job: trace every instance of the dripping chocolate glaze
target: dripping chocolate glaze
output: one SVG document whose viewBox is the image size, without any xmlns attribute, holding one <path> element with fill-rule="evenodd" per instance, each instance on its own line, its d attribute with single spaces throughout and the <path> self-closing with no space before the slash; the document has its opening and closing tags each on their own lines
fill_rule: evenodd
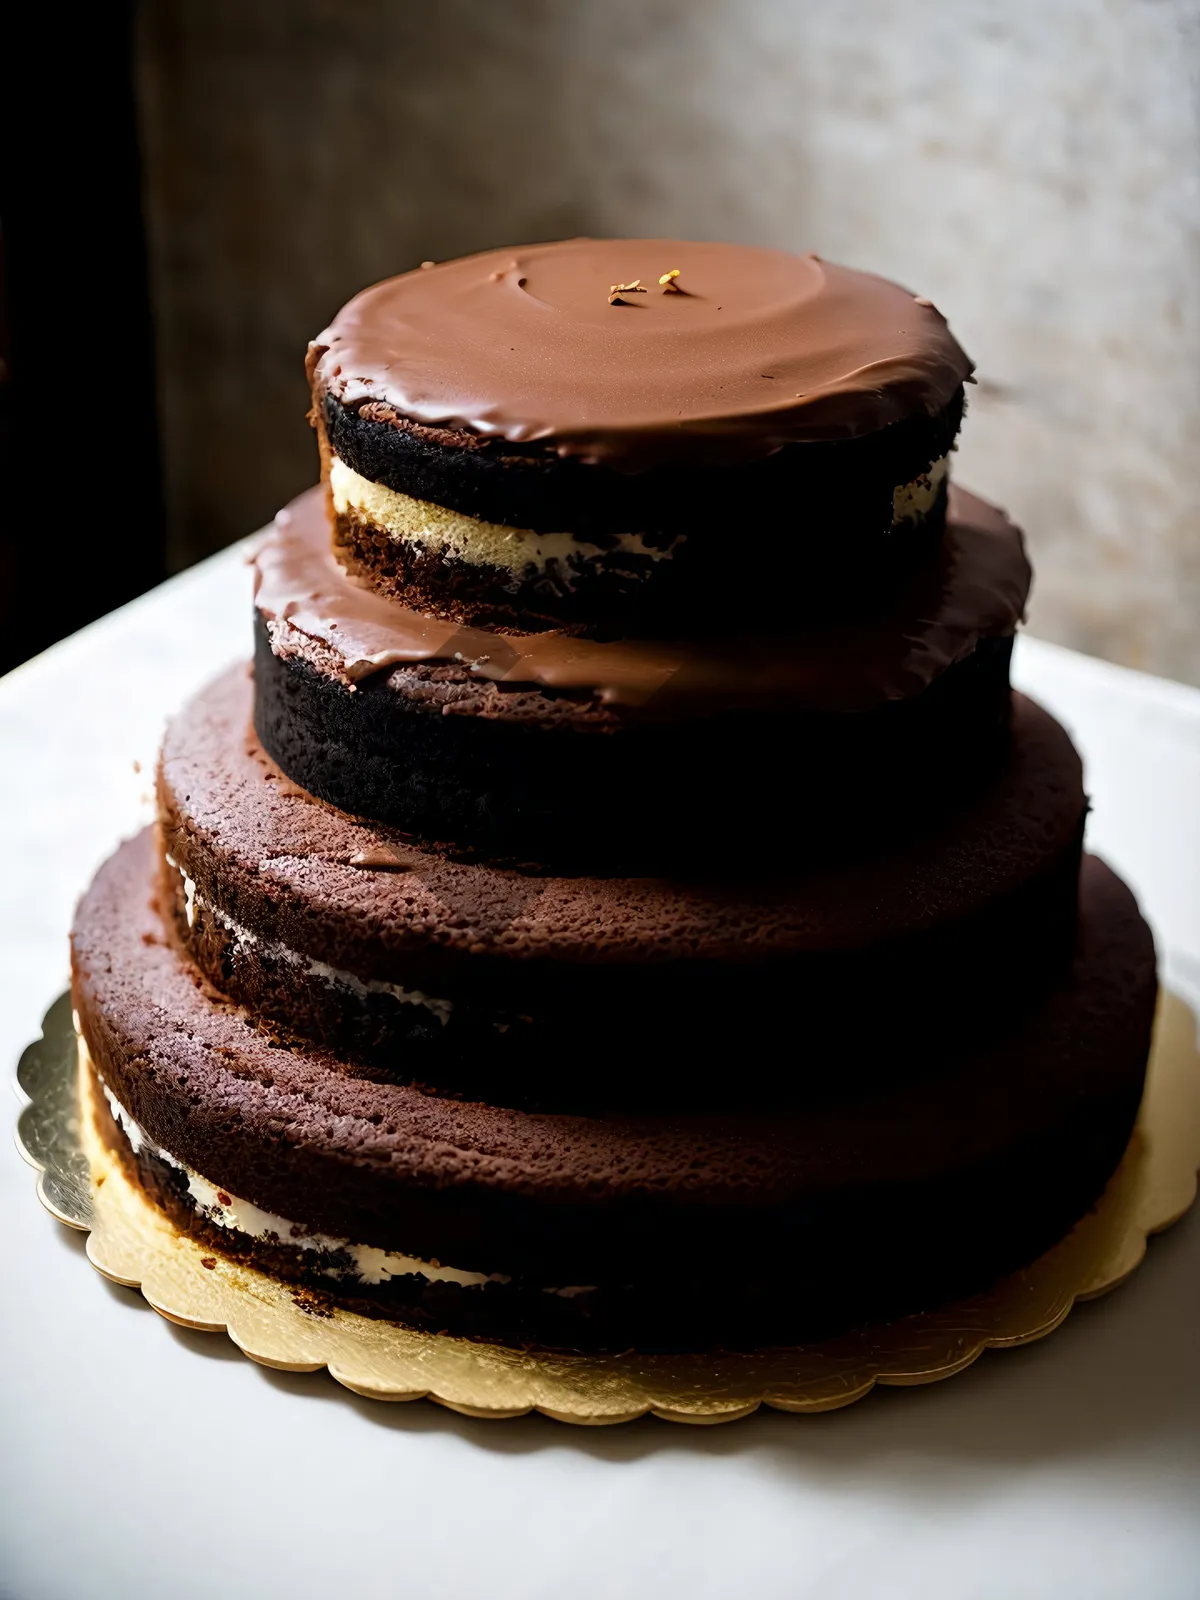
<svg viewBox="0 0 1200 1600">
<path fill-rule="evenodd" d="M 319 644 L 323 659 L 341 662 L 340 675 L 351 683 L 409 662 L 456 663 L 476 677 L 586 695 L 656 717 L 702 715 L 728 709 L 795 709 L 861 711 L 921 693 L 952 663 L 968 655 L 981 638 L 1011 633 L 1022 618 L 1032 576 L 1020 532 L 999 510 L 953 486 L 946 534 L 939 560 L 911 581 L 885 613 L 851 623 L 809 629 L 783 638 L 755 635 L 753 616 L 731 616 L 723 633 L 684 642 L 646 640 L 594 641 L 557 634 L 507 635 L 453 624 L 413 611 L 351 581 L 332 554 L 323 491 L 313 488 L 282 512 L 254 555 L 256 605 L 272 628 L 274 648 L 286 647 L 288 630 Z"/>
<path fill-rule="evenodd" d="M 631 472 L 665 464 L 724 465 L 766 457 L 788 443 L 855 436 L 945 405 L 973 370 L 936 307 L 891 282 L 804 255 L 734 244 L 584 238 L 469 256 L 387 280 L 355 296 L 310 348 L 309 369 L 316 393 L 327 392 L 349 408 L 380 404 L 407 420 L 516 443 L 539 443 L 567 456 Z M 649 290 L 610 305 L 609 286 L 639 279 Z M 660 289 L 658 277 L 677 267 L 679 293 Z"/>
</svg>

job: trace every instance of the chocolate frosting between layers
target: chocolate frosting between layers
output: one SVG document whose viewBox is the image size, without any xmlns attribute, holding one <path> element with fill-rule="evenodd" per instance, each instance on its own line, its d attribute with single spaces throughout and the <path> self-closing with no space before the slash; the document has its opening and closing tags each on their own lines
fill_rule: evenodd
<svg viewBox="0 0 1200 1600">
<path fill-rule="evenodd" d="M 282 511 L 255 554 L 257 608 L 271 625 L 276 649 L 287 649 L 289 629 L 314 644 L 323 662 L 351 683 L 408 662 L 459 662 L 483 679 L 598 697 L 602 702 L 660 716 L 703 715 L 733 709 L 867 710 L 921 693 L 950 665 L 968 656 L 982 638 L 1011 634 L 1022 618 L 1032 576 L 1020 532 L 996 507 L 953 487 L 946 536 L 938 562 L 915 577 L 885 614 L 774 639 L 754 634 L 754 617 L 731 617 L 724 633 L 682 643 L 645 640 L 593 641 L 553 632 L 510 636 L 437 620 L 355 584 L 332 557 L 323 496 L 314 488 Z"/>
<path fill-rule="evenodd" d="M 539 444 L 564 455 L 630 472 L 668 464 L 725 465 L 762 458 L 791 443 L 859 436 L 916 413 L 938 411 L 971 374 L 972 365 L 931 303 L 888 281 L 805 255 L 735 244 L 583 238 L 474 255 L 391 278 L 355 296 L 310 348 L 309 367 L 315 388 L 353 409 L 379 405 L 398 418 L 516 444 Z M 661 275 L 678 268 L 673 290 L 659 285 Z M 631 286 L 614 304 L 608 298 L 617 283 Z"/>
</svg>

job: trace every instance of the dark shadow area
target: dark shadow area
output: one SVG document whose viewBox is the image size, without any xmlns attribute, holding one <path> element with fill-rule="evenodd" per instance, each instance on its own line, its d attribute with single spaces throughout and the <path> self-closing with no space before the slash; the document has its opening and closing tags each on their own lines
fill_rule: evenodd
<svg viewBox="0 0 1200 1600">
<path fill-rule="evenodd" d="M 4 149 L 0 296 L 0 672 L 12 666 L 159 582 L 166 572 L 153 339 L 148 284 L 132 41 L 133 6 L 119 4 L 72 11 L 68 19 L 56 7 L 25 8 L 7 33 L 11 74 L 0 117 Z M 53 96 L 35 115 L 33 99 L 19 90 L 20 72 L 37 73 L 53 62 Z"/>
</svg>

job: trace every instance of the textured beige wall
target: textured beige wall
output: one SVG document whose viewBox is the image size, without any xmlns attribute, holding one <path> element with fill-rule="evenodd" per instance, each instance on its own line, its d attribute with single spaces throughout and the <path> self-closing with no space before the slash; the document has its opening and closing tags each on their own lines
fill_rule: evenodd
<svg viewBox="0 0 1200 1600">
<path fill-rule="evenodd" d="M 429 256 L 582 231 L 727 236 L 804 248 L 896 276 L 939 301 L 980 366 L 958 475 L 1008 505 L 1029 527 L 1039 574 L 1031 622 L 1043 635 L 1135 665 L 1200 683 L 1200 7 L 1188 0 L 838 0 L 442 0 L 430 7 L 407 0 L 149 0 L 143 15 L 143 97 L 171 515 L 178 561 L 246 531 L 314 473 L 299 359 L 306 339 L 356 287 Z"/>
</svg>

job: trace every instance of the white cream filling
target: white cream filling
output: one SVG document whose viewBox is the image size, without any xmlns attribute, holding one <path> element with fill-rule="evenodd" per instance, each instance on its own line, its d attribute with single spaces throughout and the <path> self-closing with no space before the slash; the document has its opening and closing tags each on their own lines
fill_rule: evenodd
<svg viewBox="0 0 1200 1600">
<path fill-rule="evenodd" d="M 893 522 L 919 522 L 929 515 L 935 504 L 942 485 L 948 477 L 950 468 L 949 457 L 943 456 L 933 463 L 928 470 L 909 483 L 895 488 L 893 494 Z"/>
<path fill-rule="evenodd" d="M 164 853 L 166 862 L 180 877 L 184 893 L 186 922 L 189 927 L 194 926 L 196 911 L 196 883 L 183 870 L 169 853 Z"/>
<path fill-rule="evenodd" d="M 653 548 L 638 534 L 620 534 L 610 551 L 563 532 L 544 533 L 489 523 L 401 493 L 362 477 L 337 457 L 331 457 L 329 484 L 335 508 L 340 513 L 353 511 L 397 541 L 404 541 L 472 565 L 497 567 L 518 575 L 531 569 L 544 570 L 555 563 L 588 561 L 626 553 L 650 557 L 654 562 L 671 558 L 683 535 L 664 548 Z M 949 456 L 943 456 L 911 482 L 894 487 L 892 502 L 893 523 L 920 523 L 932 510 L 949 472 Z"/>
<path fill-rule="evenodd" d="M 331 458 L 329 482 L 334 505 L 339 514 L 353 511 L 397 541 L 404 541 L 472 565 L 497 567 L 518 575 L 532 569 L 544 570 L 556 563 L 589 561 L 627 554 L 648 557 L 655 562 L 669 559 L 685 537 L 681 534 L 664 547 L 650 546 L 639 533 L 618 534 L 612 547 L 607 549 L 578 539 L 568 532 L 543 532 L 494 524 L 404 494 L 364 478 L 335 456 Z"/>
<path fill-rule="evenodd" d="M 330 985 L 343 987 L 360 996 L 371 994 L 388 994 L 401 1003 L 421 1006 L 429 1011 L 445 1026 L 454 1007 L 451 1000 L 435 997 L 382 980 L 364 979 L 273 941 L 265 940 L 230 917 L 222 910 L 198 896 L 195 883 L 169 854 L 165 854 L 166 863 L 179 875 L 184 892 L 185 912 L 189 928 L 194 925 L 197 907 L 201 908 L 229 932 L 237 945 L 243 950 L 256 945 L 271 959 L 284 962 Z"/>
<path fill-rule="evenodd" d="M 368 1285 L 378 1285 L 399 1276 L 419 1276 L 430 1282 L 449 1282 L 465 1287 L 480 1287 L 489 1283 L 505 1285 L 513 1281 L 509 1275 L 472 1272 L 423 1259 L 314 1232 L 231 1194 L 186 1166 L 166 1150 L 153 1143 L 97 1072 L 96 1076 L 114 1118 L 135 1154 L 145 1150 L 185 1176 L 188 1192 L 207 1221 L 219 1227 L 256 1239 L 350 1259 L 350 1268 L 339 1265 L 320 1268 L 330 1278 L 356 1279 Z M 580 1285 L 545 1289 L 541 1292 L 569 1299 L 590 1292 L 594 1286 Z M 86 1065 L 90 1063 L 86 1046 L 80 1035 L 79 1048 Z"/>
</svg>

